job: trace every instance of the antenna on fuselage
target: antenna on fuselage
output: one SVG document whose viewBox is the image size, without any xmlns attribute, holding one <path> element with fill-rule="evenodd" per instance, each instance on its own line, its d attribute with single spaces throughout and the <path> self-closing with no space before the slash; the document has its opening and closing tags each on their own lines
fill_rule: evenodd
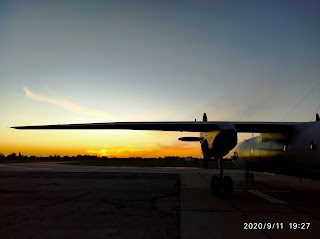
<svg viewBox="0 0 320 239">
<path fill-rule="evenodd" d="M 207 121 L 207 116 L 205 112 L 203 115 L 203 121 Z"/>
<path fill-rule="evenodd" d="M 316 113 L 316 121 L 320 121 L 320 118 L 318 113 Z"/>
</svg>

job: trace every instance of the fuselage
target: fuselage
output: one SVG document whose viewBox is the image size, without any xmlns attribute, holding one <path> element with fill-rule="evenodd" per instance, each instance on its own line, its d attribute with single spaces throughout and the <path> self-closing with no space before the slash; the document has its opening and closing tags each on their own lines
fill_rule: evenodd
<svg viewBox="0 0 320 239">
<path fill-rule="evenodd" d="M 238 144 L 233 154 L 233 162 L 240 168 L 256 171 L 267 172 L 314 179 L 320 179 L 320 121 L 316 122 L 304 123 L 295 126 L 292 133 L 289 135 L 277 134 L 260 134 L 260 136 L 248 139 Z"/>
</svg>

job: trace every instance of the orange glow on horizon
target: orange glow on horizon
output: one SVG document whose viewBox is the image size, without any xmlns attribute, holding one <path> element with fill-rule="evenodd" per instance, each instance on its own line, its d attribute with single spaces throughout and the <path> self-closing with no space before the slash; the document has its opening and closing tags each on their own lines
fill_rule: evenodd
<svg viewBox="0 0 320 239">
<path fill-rule="evenodd" d="M 155 157 L 176 156 L 185 157 L 190 156 L 202 158 L 201 148 L 199 143 L 183 142 L 176 140 L 180 136 L 197 136 L 197 133 L 163 132 L 156 132 L 148 131 L 144 132 L 120 131 L 98 131 L 74 131 L 71 135 L 70 131 L 18 131 L 6 128 L 2 130 L 2 136 L 0 139 L 0 153 L 6 156 L 13 153 L 29 156 L 55 156 L 53 155 L 67 156 L 88 155 L 124 158 L 137 157 L 151 158 Z M 238 134 L 238 142 L 244 141 L 242 139 L 252 137 L 252 134 Z"/>
<path fill-rule="evenodd" d="M 136 157 L 151 158 L 155 157 L 176 156 L 185 157 L 187 156 L 202 157 L 201 150 L 198 148 L 188 148 L 172 146 L 157 146 L 159 147 L 151 148 L 138 148 L 132 147 L 118 148 L 116 147 L 99 149 L 97 150 L 88 150 L 85 152 L 91 155 L 92 155 L 112 157 L 123 158 Z"/>
<path fill-rule="evenodd" d="M 159 146 L 145 148 L 131 147 L 104 147 L 100 149 L 93 149 L 71 148 L 65 148 L 43 147 L 26 147 L 9 146 L 4 148 L 0 147 L 0 153 L 7 155 L 14 153 L 19 154 L 20 151 L 22 155 L 29 156 L 35 155 L 36 156 L 50 156 L 58 155 L 62 156 L 93 155 L 100 157 L 104 156 L 112 158 L 112 157 L 121 158 L 139 157 L 148 158 L 171 156 L 177 156 L 184 157 L 189 156 L 198 157 L 202 157 L 201 150 L 197 144 L 198 147 L 194 147 L 186 148 L 188 147 L 167 146 L 157 145 Z"/>
</svg>

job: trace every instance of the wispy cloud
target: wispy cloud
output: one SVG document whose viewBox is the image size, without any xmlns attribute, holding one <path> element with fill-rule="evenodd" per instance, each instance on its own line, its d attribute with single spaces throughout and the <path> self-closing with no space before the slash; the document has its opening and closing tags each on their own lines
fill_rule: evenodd
<svg viewBox="0 0 320 239">
<path fill-rule="evenodd" d="M 49 103 L 65 109 L 74 112 L 92 116 L 101 117 L 105 118 L 109 120 L 114 120 L 113 116 L 104 112 L 79 105 L 63 99 L 58 99 L 52 98 L 32 92 L 28 88 L 24 87 L 24 91 L 26 96 L 34 100 Z"/>
</svg>

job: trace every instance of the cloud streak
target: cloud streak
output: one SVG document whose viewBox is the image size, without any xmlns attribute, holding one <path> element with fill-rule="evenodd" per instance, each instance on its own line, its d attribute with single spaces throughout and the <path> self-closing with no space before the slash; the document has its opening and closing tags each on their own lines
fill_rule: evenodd
<svg viewBox="0 0 320 239">
<path fill-rule="evenodd" d="M 62 99 L 58 99 L 52 98 L 32 92 L 26 87 L 24 87 L 24 91 L 26 96 L 31 99 L 37 101 L 48 103 L 59 107 L 76 113 L 79 113 L 92 116 L 101 117 L 110 120 L 114 120 L 113 116 L 104 112 L 79 105 L 69 101 Z"/>
</svg>

